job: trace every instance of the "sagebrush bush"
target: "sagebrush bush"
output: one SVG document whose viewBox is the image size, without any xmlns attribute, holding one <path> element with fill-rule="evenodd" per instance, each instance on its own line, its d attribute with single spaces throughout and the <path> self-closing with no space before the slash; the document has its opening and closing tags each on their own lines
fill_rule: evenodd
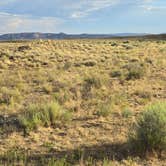
<svg viewBox="0 0 166 166">
<path fill-rule="evenodd" d="M 108 116 L 112 113 L 112 107 L 111 103 L 104 103 L 106 104 L 101 104 L 98 109 L 96 113 L 97 116 L 107 117 Z"/>
<path fill-rule="evenodd" d="M 142 152 L 150 151 L 154 150 L 159 151 L 166 150 L 166 102 L 162 102 L 164 103 L 157 103 L 150 106 L 147 109 L 138 120 L 134 128 L 135 130 L 131 133 L 130 134 L 130 142 L 131 140 L 136 149 Z"/>
<path fill-rule="evenodd" d="M 127 69 L 128 71 L 126 77 L 127 80 L 131 80 L 138 79 L 142 78 L 145 74 L 146 70 L 145 72 L 145 68 L 142 64 L 136 63 L 130 63 L 129 65 L 128 63 Z"/>
<path fill-rule="evenodd" d="M 102 77 L 101 79 L 98 75 L 94 74 L 89 76 L 88 76 L 84 78 L 83 86 L 82 89 L 81 94 L 82 92 L 82 98 L 88 100 L 86 99 L 92 98 L 92 90 L 93 88 L 100 89 L 103 83 L 101 82 L 103 82 Z"/>
<path fill-rule="evenodd" d="M 122 72 L 119 70 L 114 70 L 110 73 L 111 77 L 121 77 L 122 76 Z"/>
<path fill-rule="evenodd" d="M 72 117 L 72 116 L 71 112 L 64 109 L 56 102 L 51 102 L 45 105 L 43 104 L 33 104 L 29 106 L 28 107 L 26 111 L 22 117 L 20 118 L 20 122 L 22 126 L 23 126 L 26 131 L 27 132 L 31 130 L 33 130 L 40 126 L 54 126 L 59 122 L 65 123 L 70 121 Z"/>
<path fill-rule="evenodd" d="M 82 63 L 82 64 L 88 67 L 92 67 L 96 65 L 98 63 L 94 60 L 87 60 L 83 62 Z"/>
<path fill-rule="evenodd" d="M 90 76 L 92 77 L 88 77 L 84 80 L 85 82 L 85 84 L 83 84 L 87 87 L 91 87 L 100 88 L 102 84 L 102 81 L 100 77 Z"/>
</svg>

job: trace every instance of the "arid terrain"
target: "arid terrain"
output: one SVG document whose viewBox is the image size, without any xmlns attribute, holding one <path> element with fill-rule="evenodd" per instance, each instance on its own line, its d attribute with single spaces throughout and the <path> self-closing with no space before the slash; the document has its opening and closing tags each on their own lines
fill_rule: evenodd
<svg viewBox="0 0 166 166">
<path fill-rule="evenodd" d="M 164 151 L 159 156 L 154 152 L 142 154 L 138 153 L 129 146 L 129 134 L 132 129 L 133 125 L 150 104 L 161 102 L 166 103 L 166 40 L 150 40 L 149 39 L 106 39 L 58 40 L 42 40 L 26 41 L 4 42 L 0 42 L 0 165 L 11 165 L 15 163 L 18 165 L 76 165 L 131 166 L 166 166 L 166 155 Z"/>
</svg>

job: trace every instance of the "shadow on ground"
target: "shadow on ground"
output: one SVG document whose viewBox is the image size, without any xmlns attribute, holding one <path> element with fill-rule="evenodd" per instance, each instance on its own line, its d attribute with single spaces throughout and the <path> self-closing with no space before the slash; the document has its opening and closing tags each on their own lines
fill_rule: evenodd
<svg viewBox="0 0 166 166">
<path fill-rule="evenodd" d="M 8 158 L 8 156 L 12 157 L 11 153 L 10 155 L 6 154 L 6 156 L 1 156 L 0 160 L 1 162 L 0 163 L 10 162 L 13 163 L 13 159 L 16 162 L 22 160 L 20 159 L 24 159 L 24 162 L 29 164 L 30 163 L 34 163 L 37 165 L 39 162 L 41 166 L 43 164 L 48 164 L 48 160 L 49 161 L 52 159 L 56 160 L 55 161 L 60 159 L 65 158 L 67 162 L 71 164 L 71 165 L 80 163 L 80 161 L 87 161 L 90 159 L 94 160 L 95 162 L 98 161 L 102 161 L 106 159 L 111 160 L 122 161 L 120 160 L 126 159 L 130 156 L 131 157 L 135 155 L 131 153 L 127 144 L 125 143 L 117 143 L 115 144 L 108 144 L 98 145 L 86 147 L 81 147 L 78 149 L 62 151 L 57 151 L 51 150 L 50 153 L 42 154 L 33 154 L 27 151 L 22 152 L 20 151 L 17 156 L 16 153 L 17 155 L 16 151 L 14 154 L 16 158 Z M 24 155 L 22 154 L 26 155 L 24 157 L 22 156 L 20 157 L 19 155 Z"/>
<path fill-rule="evenodd" d="M 79 149 L 75 149 L 73 150 L 69 149 L 64 151 L 50 151 L 50 153 L 42 154 L 40 152 L 37 154 L 31 153 L 30 151 L 20 150 L 15 151 L 15 150 L 11 151 L 5 155 L 4 156 L 0 156 L 0 164 L 5 165 L 14 165 L 12 164 L 18 165 L 21 163 L 24 165 L 33 165 L 37 166 L 54 165 L 64 165 L 69 166 L 78 165 L 81 163 L 86 163 L 90 161 L 91 162 L 87 164 L 90 165 L 97 165 L 95 164 L 99 162 L 102 163 L 106 160 L 109 161 L 115 161 L 120 162 L 122 161 L 130 158 L 141 157 L 140 160 L 145 159 L 143 155 L 136 153 L 135 154 L 129 145 L 130 144 L 124 143 L 112 143 L 114 144 L 109 144 L 97 145 L 86 147 L 80 147 Z M 165 161 L 165 157 L 163 158 L 158 158 L 159 160 L 164 162 Z"/>
<path fill-rule="evenodd" d="M 30 156 L 30 158 L 28 158 L 33 160 L 41 158 L 41 157 L 46 158 L 52 157 L 61 158 L 65 156 L 67 156 L 68 159 L 80 160 L 80 158 L 87 159 L 90 157 L 100 160 L 107 158 L 111 160 L 115 159 L 119 161 L 124 159 L 128 157 L 130 154 L 130 156 L 132 155 L 129 149 L 129 147 L 127 143 L 118 143 L 114 144 L 108 144 L 98 145 L 86 147 L 81 147 L 78 149 L 63 151 L 59 152 L 55 151 L 55 152 L 53 151 L 49 154 L 42 154 Z"/>
<path fill-rule="evenodd" d="M 1 128 L 0 132 L 0 136 L 2 137 L 6 136 L 5 137 L 9 135 L 13 132 L 17 131 L 18 132 L 23 131 L 23 128 L 20 124 L 18 117 L 18 115 L 16 115 L 4 116 L 0 115 L 0 130 Z"/>
</svg>

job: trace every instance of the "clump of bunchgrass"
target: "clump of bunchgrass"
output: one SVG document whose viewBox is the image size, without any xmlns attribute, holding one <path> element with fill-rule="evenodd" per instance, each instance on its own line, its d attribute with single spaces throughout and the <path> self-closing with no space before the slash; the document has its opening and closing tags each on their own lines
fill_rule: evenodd
<svg viewBox="0 0 166 166">
<path fill-rule="evenodd" d="M 72 115 L 70 111 L 66 110 L 59 105 L 59 103 L 55 102 L 49 102 L 51 103 L 43 104 L 32 104 L 28 106 L 23 116 L 21 116 L 20 121 L 21 124 L 24 128 L 26 132 L 36 129 L 40 126 L 46 126 L 44 127 L 51 126 L 56 126 L 56 124 L 61 123 L 66 123 L 70 121 L 72 117 Z"/>
<path fill-rule="evenodd" d="M 131 117 L 133 114 L 131 110 L 127 108 L 125 109 L 124 109 L 122 113 L 122 117 L 127 118 Z"/>
<path fill-rule="evenodd" d="M 0 103 L 3 104 L 9 105 L 14 102 L 19 102 L 21 99 L 21 95 L 18 89 L 13 89 L 5 87 L 2 87 L 0 91 Z"/>
<path fill-rule="evenodd" d="M 100 104 L 98 110 L 96 112 L 97 117 L 98 116 L 107 117 L 112 113 L 113 105 L 110 103 L 103 103 L 105 104 Z"/>
</svg>

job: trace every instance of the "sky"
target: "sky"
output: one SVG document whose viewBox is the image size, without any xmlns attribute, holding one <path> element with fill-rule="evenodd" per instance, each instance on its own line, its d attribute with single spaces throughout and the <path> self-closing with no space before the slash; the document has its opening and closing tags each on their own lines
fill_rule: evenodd
<svg viewBox="0 0 166 166">
<path fill-rule="evenodd" d="M 117 33 L 166 33 L 166 0 L 0 0 L 0 34 L 9 33 L 32 32 L 42 32 L 57 33 L 61 32 L 73 34 L 88 33 L 108 34 Z"/>
</svg>

